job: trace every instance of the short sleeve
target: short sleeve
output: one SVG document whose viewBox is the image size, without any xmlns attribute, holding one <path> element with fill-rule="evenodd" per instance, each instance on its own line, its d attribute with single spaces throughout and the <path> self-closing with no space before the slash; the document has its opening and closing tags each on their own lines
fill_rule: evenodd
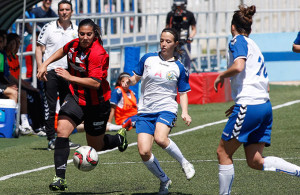
<svg viewBox="0 0 300 195">
<path fill-rule="evenodd" d="M 190 17 L 190 25 L 192 26 L 196 25 L 196 20 L 193 13 L 191 12 L 190 11 L 191 16 Z"/>
<path fill-rule="evenodd" d="M 135 75 L 136 74 L 137 76 L 141 76 L 143 75 L 144 67 L 145 62 L 148 57 L 148 54 L 145 54 L 140 60 L 139 62 L 133 71 Z"/>
<path fill-rule="evenodd" d="M 120 89 L 117 88 L 115 89 L 111 92 L 111 98 L 110 103 L 115 105 L 119 105 L 118 104 L 122 97 L 122 93 Z"/>
<path fill-rule="evenodd" d="M 50 23 L 48 23 L 44 25 L 40 33 L 39 34 L 37 42 L 38 43 L 45 46 L 47 44 L 47 40 L 49 35 L 50 32 L 51 34 L 51 30 L 47 29 L 50 28 Z"/>
<path fill-rule="evenodd" d="M 233 56 L 233 60 L 236 60 L 238 58 L 247 58 L 248 50 L 248 44 L 244 37 L 245 36 L 239 35 L 235 37 L 234 37 L 229 44 L 229 49 L 231 52 Z"/>
<path fill-rule="evenodd" d="M 179 76 L 177 85 L 178 89 L 178 92 L 181 93 L 186 92 L 191 90 L 189 83 L 189 72 L 181 63 L 177 61 L 178 62 L 176 62 L 178 66 L 180 71 L 180 75 Z"/>
<path fill-rule="evenodd" d="M 173 12 L 169 12 L 167 15 L 166 21 L 166 25 L 168 25 L 173 26 L 171 25 L 170 25 L 170 21 L 172 13 Z"/>
</svg>

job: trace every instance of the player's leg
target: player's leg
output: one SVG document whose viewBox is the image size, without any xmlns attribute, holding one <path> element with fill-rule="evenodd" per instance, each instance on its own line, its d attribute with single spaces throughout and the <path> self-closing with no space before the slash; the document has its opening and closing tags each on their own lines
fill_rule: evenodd
<svg viewBox="0 0 300 195">
<path fill-rule="evenodd" d="M 264 164 L 263 155 L 262 157 L 263 150 L 265 146 L 265 143 L 256 143 L 258 144 L 253 144 L 249 145 L 244 148 L 246 157 L 247 163 L 249 167 L 258 170 L 262 170 L 263 168 L 263 162 Z"/>
<path fill-rule="evenodd" d="M 28 115 L 27 92 L 25 90 L 21 90 L 21 114 L 20 119 L 21 117 L 20 133 L 24 135 L 29 135 L 34 133 L 34 132 L 32 128 L 29 123 L 28 116 Z"/>
<path fill-rule="evenodd" d="M 257 144 L 252 144 L 246 147 L 245 146 L 245 151 L 248 165 L 252 168 L 257 170 L 270 171 L 280 172 L 295 176 L 300 177 L 300 167 L 296 165 L 286 161 L 283 159 L 278 157 L 272 156 L 263 157 L 262 154 L 264 147 L 264 143 L 261 143 Z"/>
<path fill-rule="evenodd" d="M 193 166 L 183 155 L 180 149 L 179 148 L 168 136 L 171 129 L 175 123 L 176 119 L 176 115 L 170 112 L 162 112 L 159 116 L 157 120 L 156 127 L 154 135 L 154 139 L 157 144 L 166 151 L 166 152 L 180 163 L 185 174 L 187 179 L 191 179 L 195 174 L 195 170 Z"/>
<path fill-rule="evenodd" d="M 228 141 L 221 139 L 219 145 L 217 149 L 217 155 L 219 163 L 219 194 L 230 194 L 231 190 L 232 183 L 234 178 L 234 169 L 232 157 L 234 153 L 239 147 L 241 143 L 235 139 L 232 139 Z"/>
<path fill-rule="evenodd" d="M 106 131 L 118 131 L 121 127 L 122 129 L 122 125 L 118 125 L 108 122 L 106 127 Z"/>
<path fill-rule="evenodd" d="M 151 134 L 145 133 L 139 133 L 138 136 L 138 147 L 139 153 L 145 165 L 153 175 L 160 179 L 161 182 L 166 182 L 164 181 L 170 180 L 161 168 L 159 163 L 155 156 L 152 154 L 151 150 L 153 143 L 153 137 Z"/>
<path fill-rule="evenodd" d="M 116 135 L 105 134 L 107 123 L 109 117 L 110 111 L 110 105 L 109 101 L 98 106 L 88 107 L 84 108 L 84 128 L 86 132 L 86 138 L 89 146 L 90 146 L 96 149 L 97 151 L 111 149 L 118 147 L 121 152 L 125 151 L 127 148 L 128 144 L 126 136 L 126 129 L 122 128 L 118 131 Z"/>
<path fill-rule="evenodd" d="M 273 156 L 262 157 L 262 152 L 264 147 L 270 144 L 271 136 L 271 130 L 273 121 L 272 112 L 272 107 L 269 101 L 264 104 L 253 106 L 256 110 L 260 110 L 260 112 L 255 112 L 254 115 L 260 118 L 264 118 L 264 121 L 259 124 L 258 129 L 252 137 L 251 134 L 248 138 L 249 142 L 255 143 L 261 143 L 259 144 L 252 144 L 245 147 L 245 150 L 247 158 L 248 165 L 252 168 L 260 170 L 281 172 L 300 177 L 300 167 L 286 161 L 281 158 Z M 261 112 L 264 116 L 258 116 Z M 250 105 L 248 109 L 251 109 Z"/>
<path fill-rule="evenodd" d="M 248 138 L 252 132 L 256 130 L 256 127 L 260 124 L 263 117 L 264 113 L 258 112 L 257 106 L 254 106 L 235 104 L 231 114 L 222 133 L 222 137 L 218 147 L 217 152 L 219 164 L 219 189 L 220 194 L 230 194 L 231 187 L 234 177 L 234 169 L 232 157 L 235 151 L 239 148 L 242 143 L 248 143 Z"/>
<path fill-rule="evenodd" d="M 128 145 L 126 137 L 126 129 L 123 128 L 119 130 L 117 134 L 113 135 L 108 134 L 94 135 L 90 135 L 88 131 L 86 134 L 86 137 L 88 145 L 92 147 L 97 151 L 102 151 L 115 148 L 118 147 L 121 152 L 125 151 Z M 123 145 L 124 143 L 124 147 Z"/>
<path fill-rule="evenodd" d="M 152 153 L 152 147 L 154 139 L 153 134 L 154 136 L 155 126 L 155 122 L 157 119 L 158 115 L 154 114 L 140 114 L 138 117 L 136 124 L 136 132 L 138 135 L 138 140 L 137 142 L 139 153 L 142 159 L 144 164 L 153 175 L 160 179 L 160 185 L 159 194 L 166 194 L 168 193 L 168 189 L 172 182 L 171 181 L 162 169 L 158 161 L 154 155 Z"/>
<path fill-rule="evenodd" d="M 2 90 L 3 90 L 3 95 L 7 97 L 9 97 L 7 98 L 14 100 L 17 104 L 18 95 L 18 91 L 15 89 L 11 87 L 6 87 L 5 85 L 5 88 L 2 88 L 2 86 L 0 83 L 1 88 L 0 86 L 0 95 Z"/>
<path fill-rule="evenodd" d="M 69 135 L 73 132 L 74 128 L 82 122 L 84 114 L 82 108 L 78 105 L 73 96 L 70 93 L 66 98 L 65 102 L 60 109 L 58 120 L 57 137 L 55 142 L 54 153 L 54 159 L 56 175 L 53 180 L 53 181 L 49 186 L 50 190 L 56 191 L 57 190 L 65 190 L 67 187 L 65 178 L 65 174 L 66 170 L 68 157 L 70 152 L 69 141 Z"/>
<path fill-rule="evenodd" d="M 77 125 L 76 124 L 70 117 L 64 115 L 59 117 L 57 131 L 57 137 L 55 143 L 54 156 L 55 170 L 56 174 L 54 178 L 52 183 L 49 186 L 50 190 L 57 191 L 55 190 L 60 190 L 64 191 L 67 187 L 65 176 L 67 164 L 68 157 L 70 152 L 69 143 L 69 137 L 72 132 Z"/>
<path fill-rule="evenodd" d="M 300 167 L 296 165 L 286 161 L 284 159 L 277 157 L 273 156 L 269 156 L 264 158 L 263 170 L 266 171 L 273 171 L 280 172 L 295 176 L 300 177 Z"/>
<path fill-rule="evenodd" d="M 44 91 L 46 99 L 45 101 L 44 99 L 45 113 L 45 131 L 47 135 L 47 140 L 49 141 L 48 146 L 48 150 L 53 150 L 53 144 L 52 144 L 55 140 L 55 128 L 54 130 L 55 116 L 56 108 L 58 93 L 58 88 L 59 82 L 58 84 L 57 76 L 54 70 L 49 70 L 51 71 L 48 71 L 46 76 L 47 78 L 47 82 L 44 82 Z"/>
<path fill-rule="evenodd" d="M 168 189 L 170 186 L 172 182 L 171 181 L 162 169 L 159 162 L 156 157 L 152 154 L 151 150 L 153 143 L 153 137 L 151 134 L 145 133 L 139 133 L 138 136 L 138 147 L 139 153 L 142 159 L 144 164 L 153 175 L 157 177 L 161 181 L 160 184 L 159 194 L 166 194 L 168 193 Z"/>
</svg>

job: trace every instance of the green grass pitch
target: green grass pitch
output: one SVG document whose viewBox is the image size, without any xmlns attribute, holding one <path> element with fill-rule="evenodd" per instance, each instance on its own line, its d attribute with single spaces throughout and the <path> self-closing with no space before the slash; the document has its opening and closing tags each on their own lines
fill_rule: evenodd
<svg viewBox="0 0 300 195">
<path fill-rule="evenodd" d="M 0 194 L 32 194 L 36 195 L 49 194 L 65 194 L 76 195 L 100 194 L 133 195 L 144 194 L 148 195 L 156 194 L 159 188 L 159 180 L 152 175 L 141 162 L 136 145 L 136 134 L 134 129 L 127 133 L 130 145 L 125 152 L 121 153 L 117 150 L 99 154 L 99 165 L 90 172 L 82 172 L 76 169 L 71 161 L 68 165 L 66 176 L 69 190 L 65 192 L 52 192 L 47 188 L 55 174 L 53 164 L 53 151 L 46 151 L 47 143 L 46 138 L 31 136 L 23 136 L 17 139 L 0 139 Z M 234 102 L 200 105 L 189 105 L 189 112 L 193 120 L 189 127 L 185 126 L 179 115 L 176 127 L 172 129 L 171 138 L 178 145 L 185 157 L 193 163 L 196 170 L 196 176 L 190 181 L 186 180 L 179 164 L 154 143 L 153 151 L 167 175 L 172 179 L 173 183 L 170 194 L 176 194 L 187 195 L 191 194 L 200 195 L 218 194 L 218 164 L 216 156 L 216 151 L 225 122 L 201 128 L 197 127 L 226 119 L 224 113 Z M 280 173 L 251 170 L 246 163 L 242 146 L 234 155 L 235 177 L 231 194 L 299 194 L 299 178 Z M 265 148 L 264 156 L 272 155 L 281 157 L 293 163 L 300 165 L 300 102 L 292 105 L 273 110 L 274 120 L 271 147 Z M 270 90 L 271 101 L 273 106 L 300 99 L 300 86 L 287 86 L 271 85 Z M 71 134 L 72 141 L 86 146 L 85 133 Z M 195 130 L 180 134 L 175 134 L 193 128 Z M 70 160 L 75 150 L 71 150 Z"/>
</svg>

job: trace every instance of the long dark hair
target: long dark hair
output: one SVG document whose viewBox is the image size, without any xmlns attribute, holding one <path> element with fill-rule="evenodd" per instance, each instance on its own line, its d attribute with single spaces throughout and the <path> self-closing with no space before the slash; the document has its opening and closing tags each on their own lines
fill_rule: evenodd
<svg viewBox="0 0 300 195">
<path fill-rule="evenodd" d="M 164 32 L 168 32 L 172 34 L 174 38 L 174 42 L 177 43 L 175 42 L 179 42 L 179 35 L 176 29 L 172 28 L 167 28 L 163 29 L 161 34 Z M 179 43 L 176 47 L 174 52 L 176 52 L 180 54 L 184 53 L 183 52 L 180 48 L 180 44 Z"/>
<path fill-rule="evenodd" d="M 235 11 L 232 20 L 232 25 L 234 25 L 235 26 L 238 33 L 247 35 L 248 36 L 251 32 L 251 26 L 253 21 L 252 18 L 253 16 L 256 12 L 256 6 L 254 5 L 248 7 L 245 5 L 240 5 L 238 10 Z"/>
<path fill-rule="evenodd" d="M 94 20 L 89 19 L 85 19 L 81 21 L 80 22 L 78 27 L 78 31 L 79 30 L 81 26 L 85 26 L 87 25 L 93 27 L 93 30 L 95 34 L 95 37 L 97 37 L 100 44 L 103 45 L 103 42 L 101 38 L 101 31 L 99 26 L 92 21 Z"/>
</svg>

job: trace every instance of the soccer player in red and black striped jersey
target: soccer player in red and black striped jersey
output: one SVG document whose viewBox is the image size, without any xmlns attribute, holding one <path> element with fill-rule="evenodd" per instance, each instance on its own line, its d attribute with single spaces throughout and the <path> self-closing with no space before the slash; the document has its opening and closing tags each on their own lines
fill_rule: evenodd
<svg viewBox="0 0 300 195">
<path fill-rule="evenodd" d="M 58 120 L 57 135 L 55 146 L 54 158 L 56 174 L 53 181 L 49 186 L 50 190 L 63 190 L 67 189 L 65 175 L 68 157 L 70 152 L 69 145 L 69 137 L 75 127 L 84 121 L 84 128 L 86 132 L 86 137 L 88 145 L 94 148 L 98 151 L 118 147 L 121 152 L 127 148 L 126 129 L 120 129 L 116 135 L 105 135 L 107 121 L 110 113 L 110 89 L 108 81 L 106 80 L 109 63 L 109 57 L 102 45 L 102 41 L 99 27 L 90 19 L 84 19 L 79 23 L 78 32 L 78 38 L 71 41 L 61 48 L 45 61 L 39 69 L 37 75 L 39 79 L 46 81 L 47 67 L 50 63 L 61 58 L 66 55 L 68 60 L 68 70 L 61 68 L 55 68 L 57 74 L 65 79 L 69 82 L 69 87 L 70 91 L 61 107 Z"/>
</svg>

